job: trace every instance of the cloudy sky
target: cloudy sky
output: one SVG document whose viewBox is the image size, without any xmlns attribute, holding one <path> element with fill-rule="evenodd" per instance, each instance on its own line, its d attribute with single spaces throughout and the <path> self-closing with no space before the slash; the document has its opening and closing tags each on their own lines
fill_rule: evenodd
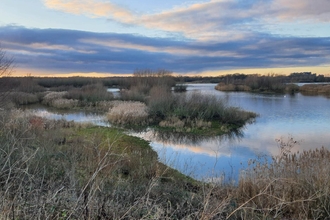
<svg viewBox="0 0 330 220">
<path fill-rule="evenodd" d="M 217 75 L 237 72 L 266 74 L 270 73 L 287 74 L 293 72 L 309 71 L 330 76 L 330 0 L 186 0 L 180 1 L 174 0 L 43 0 L 2 0 L 0 10 L 0 47 L 15 59 L 15 75 L 75 75 L 90 76 L 95 75 L 130 74 L 138 69 L 166 69 L 178 74 Z"/>
</svg>

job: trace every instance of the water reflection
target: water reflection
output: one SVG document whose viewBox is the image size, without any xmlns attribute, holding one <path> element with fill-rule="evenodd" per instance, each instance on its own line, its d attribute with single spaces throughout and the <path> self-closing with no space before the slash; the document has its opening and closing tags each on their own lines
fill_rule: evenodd
<svg viewBox="0 0 330 220">
<path fill-rule="evenodd" d="M 243 137 L 243 128 L 241 129 L 237 129 L 227 134 L 220 136 L 216 136 L 208 137 L 183 133 L 179 132 L 158 131 L 156 130 L 150 129 L 142 135 L 145 138 L 149 140 L 161 142 L 167 144 L 173 144 L 177 145 L 182 144 L 186 144 L 196 146 L 200 146 L 202 143 L 216 141 L 220 141 L 226 139 L 230 140 L 239 139 Z"/>
<path fill-rule="evenodd" d="M 247 160 L 259 158 L 268 159 L 273 155 L 277 155 L 279 151 L 277 143 L 275 140 L 280 138 L 286 140 L 292 137 L 301 143 L 293 147 L 292 151 L 300 151 L 318 148 L 323 146 L 330 149 L 330 104 L 329 99 L 321 96 L 304 96 L 298 93 L 293 95 L 281 94 L 258 94 L 239 92 L 222 92 L 214 90 L 215 84 L 193 84 L 188 86 L 188 93 L 196 91 L 200 91 L 207 95 L 214 95 L 225 100 L 231 105 L 239 107 L 245 110 L 256 112 L 259 116 L 254 123 L 246 125 L 237 135 L 229 136 L 217 137 L 206 139 L 195 137 L 183 136 L 176 133 L 154 133 L 151 131 L 138 135 L 152 142 L 151 144 L 159 153 L 161 160 L 187 174 L 200 179 L 207 179 L 215 175 L 230 178 L 236 180 L 239 172 L 247 165 Z"/>
<path fill-rule="evenodd" d="M 78 123 L 90 123 L 96 125 L 110 127 L 111 125 L 107 120 L 105 115 L 95 112 L 80 111 L 66 110 L 60 110 L 52 108 L 47 108 L 43 106 L 39 105 L 30 105 L 32 106 L 28 106 L 28 109 L 32 111 L 36 116 L 38 116 L 50 119 L 59 120 L 63 119 L 64 120 L 70 121 L 74 121 Z"/>
</svg>

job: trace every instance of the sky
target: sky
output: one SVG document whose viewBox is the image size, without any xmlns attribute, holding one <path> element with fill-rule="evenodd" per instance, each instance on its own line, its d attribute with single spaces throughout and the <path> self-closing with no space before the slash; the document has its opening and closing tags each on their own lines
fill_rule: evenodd
<svg viewBox="0 0 330 220">
<path fill-rule="evenodd" d="M 234 73 L 287 74 L 294 72 L 311 72 L 330 76 L 330 0 L 324 0 L 190 0 L 169 0 L 163 1 L 147 0 L 2 0 L 0 10 L 0 46 L 7 56 L 14 59 L 15 67 L 12 75 L 59 76 L 103 76 L 128 75 L 137 70 L 150 69 L 165 69 L 181 75 L 204 75 L 215 76 Z"/>
</svg>

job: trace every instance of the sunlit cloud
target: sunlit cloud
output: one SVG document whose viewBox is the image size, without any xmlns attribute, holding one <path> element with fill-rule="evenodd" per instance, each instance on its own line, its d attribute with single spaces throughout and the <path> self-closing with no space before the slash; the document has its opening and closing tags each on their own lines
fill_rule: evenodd
<svg viewBox="0 0 330 220">
<path fill-rule="evenodd" d="M 67 1 L 63 0 L 44 0 L 46 7 L 70 13 L 96 17 L 102 17 L 116 21 L 123 24 L 140 26 L 151 29 L 156 29 L 168 32 L 180 33 L 187 38 L 196 39 L 203 41 L 211 40 L 216 41 L 229 41 L 243 39 L 249 37 L 253 37 L 255 33 L 259 32 L 266 31 L 264 28 L 278 22 L 282 23 L 300 21 L 306 21 L 311 22 L 315 21 L 330 22 L 330 2 L 327 0 L 321 0 L 314 2 L 307 0 L 297 0 L 289 1 L 279 0 L 259 1 L 261 0 L 251 1 L 213 0 L 207 2 L 191 4 L 152 14 L 137 14 L 128 9 L 110 2 L 103 2 L 99 0 L 84 0 L 80 1 L 76 0 Z"/>
<path fill-rule="evenodd" d="M 131 23 L 134 19 L 134 17 L 129 10 L 128 10 L 110 2 L 104 2 L 92 0 L 69 0 L 71 1 L 63 0 L 44 0 L 45 6 L 51 9 L 54 9 L 78 15 L 85 15 L 93 17 L 104 17 L 116 19 L 123 22 Z"/>
</svg>

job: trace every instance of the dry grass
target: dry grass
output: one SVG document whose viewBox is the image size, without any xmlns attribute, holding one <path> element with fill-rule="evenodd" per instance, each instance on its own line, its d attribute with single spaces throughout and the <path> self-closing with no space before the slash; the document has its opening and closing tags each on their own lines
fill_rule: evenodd
<svg viewBox="0 0 330 220">
<path fill-rule="evenodd" d="M 37 94 L 28 93 L 22 92 L 12 92 L 8 95 L 8 99 L 16 105 L 25 105 L 30 104 L 37 103 L 39 102 L 39 98 Z"/>
<path fill-rule="evenodd" d="M 52 106 L 54 100 L 58 99 L 62 99 L 68 92 L 67 91 L 64 91 L 60 92 L 50 92 L 44 96 L 42 102 L 43 104 L 48 106 Z"/>
<path fill-rule="evenodd" d="M 107 115 L 108 120 L 112 123 L 119 125 L 146 125 L 148 121 L 148 116 L 147 107 L 144 103 L 138 102 L 128 102 L 125 101 L 121 102 L 117 102 L 114 107 L 112 107 L 109 111 Z"/>
<path fill-rule="evenodd" d="M 325 95 L 330 96 L 330 85 L 328 84 L 305 84 L 299 88 L 299 90 L 302 94 L 311 95 Z"/>
<path fill-rule="evenodd" d="M 251 161 L 251 167 L 241 174 L 238 186 L 227 186 L 220 183 L 202 183 L 194 181 L 165 166 L 157 161 L 157 155 L 146 142 L 136 138 L 127 136 L 115 129 L 91 127 L 81 127 L 72 122 L 48 120 L 35 116 L 30 112 L 17 110 L 9 112 L 0 110 L 0 219 L 206 219 L 327 219 L 330 215 L 330 152 L 324 148 L 296 153 L 291 153 L 291 148 L 297 143 L 291 138 L 286 141 L 278 140 L 280 152 L 278 156 L 274 156 L 271 161 Z"/>
<path fill-rule="evenodd" d="M 30 112 L 13 111 L 11 112 L 1 112 L 0 117 L 0 180 L 0 219 L 213 219 L 218 219 L 225 215 L 225 209 L 228 203 L 227 190 L 194 181 L 165 166 L 157 161 L 157 155 L 146 142 L 136 138 L 127 136 L 113 129 L 92 127 L 80 128 L 73 123 L 68 123 L 64 121 L 51 121 L 35 116 Z"/>
<path fill-rule="evenodd" d="M 246 85 L 230 84 L 220 83 L 215 86 L 216 91 L 217 90 L 222 91 L 251 91 L 251 88 Z"/>
<path fill-rule="evenodd" d="M 236 216 L 243 216 L 243 219 L 323 219 L 330 217 L 330 176 L 329 172 L 330 168 L 330 152 L 325 148 L 295 153 L 291 153 L 290 150 L 297 142 L 290 138 L 286 143 L 282 140 L 278 140 L 280 150 L 280 154 L 272 159 L 271 163 L 252 161 L 253 165 L 241 176 L 236 196 L 237 208 L 232 214 Z"/>
<path fill-rule="evenodd" d="M 51 106 L 59 109 L 71 109 L 77 107 L 79 105 L 79 101 L 78 100 L 70 99 L 66 99 L 61 98 L 53 100 Z"/>
</svg>

